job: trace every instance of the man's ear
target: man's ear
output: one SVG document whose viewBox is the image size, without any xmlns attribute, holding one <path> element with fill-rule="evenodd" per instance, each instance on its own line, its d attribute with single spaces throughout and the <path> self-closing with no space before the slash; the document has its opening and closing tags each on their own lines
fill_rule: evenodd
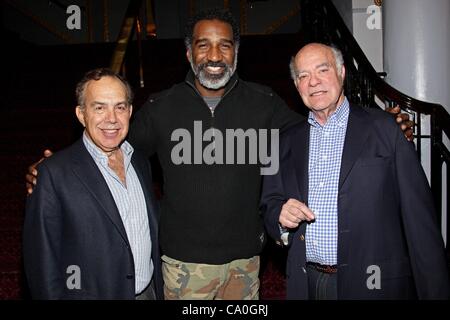
<svg viewBox="0 0 450 320">
<path fill-rule="evenodd" d="M 192 49 L 187 49 L 186 52 L 186 57 L 189 63 L 190 62 L 191 64 L 191 55 L 192 57 L 191 52 Z"/>
<path fill-rule="evenodd" d="M 346 73 L 345 65 L 342 65 L 341 72 L 341 76 L 342 82 L 343 84 L 345 79 Z"/>
<path fill-rule="evenodd" d="M 130 117 L 131 117 L 133 110 L 133 105 L 130 105 Z"/>
<path fill-rule="evenodd" d="M 83 126 L 84 128 L 85 126 L 85 122 L 84 113 L 81 106 L 77 106 L 75 110 L 76 114 L 77 117 L 79 121 Z"/>
<path fill-rule="evenodd" d="M 298 82 L 297 78 L 293 80 L 294 84 L 294 85 L 298 91 Z"/>
</svg>

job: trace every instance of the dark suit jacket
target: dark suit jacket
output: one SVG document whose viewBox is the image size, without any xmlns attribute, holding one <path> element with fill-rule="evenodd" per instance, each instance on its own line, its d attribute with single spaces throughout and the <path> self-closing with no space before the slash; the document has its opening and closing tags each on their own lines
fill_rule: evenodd
<svg viewBox="0 0 450 320">
<path fill-rule="evenodd" d="M 135 299 L 135 277 L 133 257 L 123 223 L 111 193 L 100 171 L 80 138 L 75 144 L 45 160 L 39 167 L 39 175 L 37 185 L 32 195 L 28 198 L 24 225 L 23 244 L 25 270 L 32 297 L 36 299 Z M 163 298 L 162 282 L 158 236 L 158 228 L 157 205 L 153 193 L 151 172 L 149 162 L 135 151 L 131 161 L 141 184 L 146 201 L 152 245 L 152 259 L 154 266 L 154 279 L 157 298 Z M 75 272 L 67 268 L 72 265 L 79 266 L 81 278 L 81 288 L 69 290 L 65 282 L 73 283 Z"/>
<path fill-rule="evenodd" d="M 407 299 L 411 298 L 436 299 L 449 298 L 449 279 L 443 243 L 438 227 L 431 191 L 413 145 L 407 141 L 391 116 L 380 110 L 369 110 L 351 106 L 342 158 L 338 196 L 338 299 Z M 268 233 L 275 239 L 280 239 L 278 220 L 282 205 L 291 197 L 308 203 L 308 157 L 310 124 L 305 121 L 283 133 L 280 144 L 280 169 L 277 175 L 265 177 L 262 198 L 262 208 Z M 306 230 L 306 223 L 302 223 L 297 229 L 291 231 L 289 238 L 290 245 L 287 264 L 287 299 L 308 299 L 307 277 L 305 269 L 306 259 L 304 234 Z M 370 276 L 375 273 L 370 269 L 371 264 L 380 267 L 381 289 L 368 289 L 367 282 L 372 283 Z"/>
</svg>

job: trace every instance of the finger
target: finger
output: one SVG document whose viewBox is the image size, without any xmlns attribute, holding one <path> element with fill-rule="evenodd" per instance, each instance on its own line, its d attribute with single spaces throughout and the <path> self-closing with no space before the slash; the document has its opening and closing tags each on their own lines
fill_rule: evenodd
<svg viewBox="0 0 450 320">
<path fill-rule="evenodd" d="M 36 177 L 38 173 L 36 169 L 37 165 L 38 165 L 47 158 L 44 157 L 42 158 L 28 167 L 28 174 L 32 176 Z"/>
<path fill-rule="evenodd" d="M 32 194 L 33 190 L 33 188 L 32 184 L 31 184 L 27 182 L 26 185 L 27 194 L 29 195 Z"/>
<path fill-rule="evenodd" d="M 401 113 L 397 115 L 396 118 L 397 122 L 409 121 L 409 114 L 403 113 Z"/>
<path fill-rule="evenodd" d="M 414 121 L 408 120 L 409 121 L 404 121 L 402 124 L 406 126 L 406 127 L 413 128 L 415 125 Z"/>
<path fill-rule="evenodd" d="M 38 164 L 36 163 L 28 167 L 28 171 L 26 175 L 28 176 L 29 174 L 32 178 L 33 177 L 37 175 L 37 169 L 36 171 L 35 166 Z"/>
<path fill-rule="evenodd" d="M 287 204 L 282 210 L 280 214 L 279 220 L 282 225 L 289 225 L 290 228 L 296 227 L 303 220 L 305 220 L 301 218 L 303 217 L 300 211 L 297 209 L 293 207 L 289 207 Z"/>
<path fill-rule="evenodd" d="M 296 210 L 301 210 L 302 206 L 304 206 L 304 203 L 296 199 L 289 199 L 285 204 L 287 207 L 292 208 L 290 207 L 298 209 Z"/>
<path fill-rule="evenodd" d="M 36 179 L 35 175 L 33 175 L 29 173 L 28 174 L 27 173 L 25 177 L 25 181 L 31 188 L 34 185 L 36 185 Z"/>
<path fill-rule="evenodd" d="M 53 152 L 51 150 L 47 149 L 45 150 L 44 151 L 44 156 L 45 158 L 49 157 L 53 155 Z M 42 158 L 41 160 L 43 160 Z"/>
<path fill-rule="evenodd" d="M 306 219 L 307 221 L 311 221 L 315 219 L 315 216 L 311 209 L 309 208 L 305 205 L 303 205 L 301 209 L 302 214 Z"/>
<path fill-rule="evenodd" d="M 302 210 L 296 206 L 288 205 L 286 208 L 287 216 L 293 217 L 289 220 L 293 220 L 297 218 L 301 218 L 303 215 Z"/>
<path fill-rule="evenodd" d="M 414 138 L 413 131 L 412 129 L 407 129 L 409 130 L 404 131 L 404 134 L 408 141 L 413 141 Z"/>
<path fill-rule="evenodd" d="M 394 107 L 388 107 L 384 110 L 392 114 L 396 114 L 400 113 L 401 110 L 399 106 L 398 105 Z"/>
<path fill-rule="evenodd" d="M 290 216 L 293 216 L 289 220 L 297 222 L 305 220 L 307 221 L 311 221 L 315 219 L 315 217 L 311 210 L 305 205 L 303 203 L 300 208 L 292 206 L 287 206 L 287 212 L 288 210 Z"/>
<path fill-rule="evenodd" d="M 281 217 L 281 215 L 280 214 L 279 222 L 282 227 L 287 228 L 293 229 L 294 228 L 298 227 L 299 223 L 298 222 L 294 222 L 287 219 L 285 217 Z"/>
</svg>

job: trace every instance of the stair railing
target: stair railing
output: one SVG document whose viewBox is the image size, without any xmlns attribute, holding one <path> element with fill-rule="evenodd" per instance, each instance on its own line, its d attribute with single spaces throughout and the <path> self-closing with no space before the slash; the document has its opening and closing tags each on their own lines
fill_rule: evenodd
<svg viewBox="0 0 450 320">
<path fill-rule="evenodd" d="M 122 73 L 124 76 L 126 72 L 124 61 L 130 41 L 136 32 L 138 50 L 139 68 L 139 78 L 140 87 L 144 87 L 144 85 L 142 55 L 142 28 L 139 16 L 142 5 L 142 0 L 130 0 L 126 13 L 124 17 L 113 55 L 111 60 L 110 67 L 113 71 Z"/>
</svg>

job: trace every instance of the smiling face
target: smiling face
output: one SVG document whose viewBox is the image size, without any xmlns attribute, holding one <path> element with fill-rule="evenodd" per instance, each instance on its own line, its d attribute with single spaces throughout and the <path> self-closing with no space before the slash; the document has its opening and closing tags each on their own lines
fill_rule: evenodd
<svg viewBox="0 0 450 320">
<path fill-rule="evenodd" d="M 231 25 L 219 20 L 201 20 L 194 26 L 191 48 L 187 50 L 187 57 L 191 64 L 192 69 L 196 77 L 196 87 L 203 96 L 218 96 L 222 95 L 224 91 L 224 87 L 228 82 L 236 69 L 237 60 L 236 57 L 237 50 L 233 38 L 233 31 Z"/>
<path fill-rule="evenodd" d="M 92 80 L 87 83 L 84 92 L 84 106 L 76 106 L 76 116 L 85 128 L 88 136 L 96 146 L 106 153 L 117 149 L 128 133 L 129 123 L 132 111 L 132 106 L 127 103 L 127 92 L 125 87 L 121 81 L 113 77 L 106 76 L 98 80 Z"/>
<path fill-rule="evenodd" d="M 331 49 L 325 45 L 317 44 L 310 44 L 301 49 L 296 56 L 294 61 L 296 73 L 295 85 L 305 105 L 315 113 L 320 123 L 324 124 L 328 118 L 344 100 L 343 87 L 343 83 L 345 75 L 345 67 L 342 66 L 340 72 L 337 68 L 335 58 Z"/>
</svg>

